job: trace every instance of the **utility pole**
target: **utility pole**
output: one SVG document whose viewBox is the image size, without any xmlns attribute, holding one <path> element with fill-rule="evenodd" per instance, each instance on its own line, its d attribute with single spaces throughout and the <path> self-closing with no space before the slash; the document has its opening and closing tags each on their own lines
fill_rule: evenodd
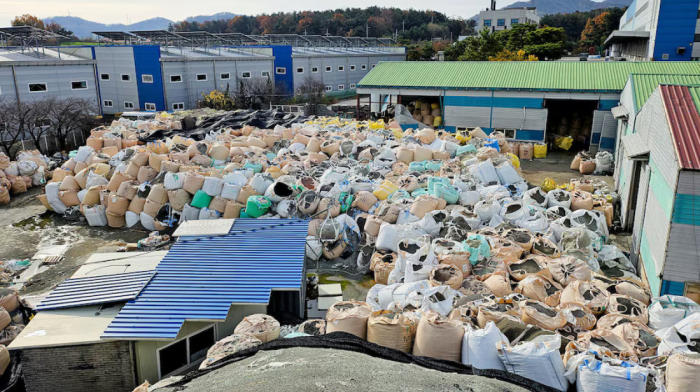
<svg viewBox="0 0 700 392">
<path fill-rule="evenodd" d="M 366 36 L 368 39 L 368 32 L 369 26 L 368 28 L 368 23 L 366 23 Z"/>
<path fill-rule="evenodd" d="M 403 20 L 402 23 L 402 32 L 405 32 L 405 20 Z"/>
</svg>

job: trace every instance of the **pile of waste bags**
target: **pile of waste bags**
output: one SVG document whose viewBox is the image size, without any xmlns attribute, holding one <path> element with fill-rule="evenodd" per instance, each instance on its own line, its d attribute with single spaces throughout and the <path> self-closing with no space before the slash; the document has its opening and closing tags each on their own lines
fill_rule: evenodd
<svg viewBox="0 0 700 392">
<path fill-rule="evenodd" d="M 8 204 L 11 199 L 11 195 L 16 195 L 27 192 L 27 190 L 33 186 L 41 186 L 45 184 L 46 180 L 46 176 L 51 166 L 51 161 L 35 149 L 30 151 L 22 151 L 17 156 L 17 161 L 12 161 L 4 153 L 0 152 L 0 205 Z"/>
<path fill-rule="evenodd" d="M 580 151 L 574 158 L 569 169 L 577 171 L 584 175 L 612 175 L 614 168 L 614 158 L 612 153 L 605 151 L 598 152 L 594 157 L 585 151 Z"/>
</svg>

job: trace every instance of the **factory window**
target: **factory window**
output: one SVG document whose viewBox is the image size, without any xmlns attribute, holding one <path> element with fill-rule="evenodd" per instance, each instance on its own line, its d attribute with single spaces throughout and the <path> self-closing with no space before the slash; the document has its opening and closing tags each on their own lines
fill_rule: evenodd
<svg viewBox="0 0 700 392">
<path fill-rule="evenodd" d="M 304 68 L 302 67 L 300 67 L 296 69 L 296 72 L 299 74 L 303 74 L 304 72 Z"/>
<path fill-rule="evenodd" d="M 71 89 L 74 90 L 84 90 L 88 88 L 88 86 L 87 81 L 72 81 L 71 84 Z"/>
<path fill-rule="evenodd" d="M 700 34 L 695 34 L 694 41 L 695 42 L 700 42 Z"/>
<path fill-rule="evenodd" d="M 184 110 L 184 103 L 182 102 L 178 103 L 175 103 L 172 105 L 173 111 L 177 111 Z"/>
<path fill-rule="evenodd" d="M 497 21 L 497 25 L 500 26 L 505 26 L 505 19 L 498 19 Z"/>
<path fill-rule="evenodd" d="M 223 80 L 229 80 L 230 78 L 230 73 L 220 73 L 220 79 Z"/>
<path fill-rule="evenodd" d="M 491 26 L 491 20 L 489 19 L 487 19 L 483 21 L 484 25 L 484 26 L 489 27 Z"/>
<path fill-rule="evenodd" d="M 103 106 L 107 108 L 108 106 L 109 108 L 113 107 L 113 101 L 109 100 L 104 100 L 103 102 Z"/>
<path fill-rule="evenodd" d="M 280 74 L 282 75 L 286 74 L 286 68 L 284 67 L 277 67 L 276 70 L 276 74 Z"/>
<path fill-rule="evenodd" d="M 356 84 L 355 83 L 351 83 L 350 85 L 350 89 L 354 89 L 356 88 Z"/>
<path fill-rule="evenodd" d="M 251 78 L 251 72 L 249 71 L 244 71 L 243 73 L 242 71 L 241 77 L 244 78 Z"/>
<path fill-rule="evenodd" d="M 511 19 L 511 25 L 517 25 L 519 23 L 519 19 L 515 18 L 516 19 Z"/>
<path fill-rule="evenodd" d="M 208 350 L 216 342 L 214 325 L 203 329 L 176 342 L 170 344 L 158 350 L 158 370 L 160 378 L 166 377 L 205 357 Z"/>
<path fill-rule="evenodd" d="M 366 70 L 367 68 L 366 64 L 362 64 L 361 67 L 362 70 Z"/>
<path fill-rule="evenodd" d="M 207 74 L 196 74 L 196 80 L 199 81 L 207 81 Z"/>
<path fill-rule="evenodd" d="M 338 70 L 339 72 L 343 72 L 344 70 L 344 66 L 338 66 Z"/>
<path fill-rule="evenodd" d="M 142 77 L 142 82 L 145 83 L 152 84 L 153 82 L 153 75 L 143 74 Z"/>
<path fill-rule="evenodd" d="M 171 75 L 170 78 L 170 82 L 173 83 L 178 83 L 182 82 L 182 76 L 180 75 Z"/>
<path fill-rule="evenodd" d="M 330 86 L 325 86 L 325 91 L 329 92 L 332 91 L 332 87 Z"/>
<path fill-rule="evenodd" d="M 265 77 L 269 78 L 270 76 L 270 72 L 268 71 L 261 71 L 261 77 Z"/>
<path fill-rule="evenodd" d="M 134 106 L 133 102 L 131 102 L 125 101 L 124 104 L 124 108 L 127 109 L 133 109 L 134 107 Z"/>
<path fill-rule="evenodd" d="M 121 81 L 126 82 L 130 82 L 131 78 L 130 80 L 130 75 L 128 74 L 122 74 L 121 77 Z"/>
<path fill-rule="evenodd" d="M 30 83 L 28 86 L 29 92 L 33 93 L 36 92 L 46 92 L 48 91 L 48 87 L 46 83 Z"/>
<path fill-rule="evenodd" d="M 146 111 L 156 111 L 156 105 L 153 103 L 145 103 L 144 106 Z"/>
<path fill-rule="evenodd" d="M 350 71 L 352 71 L 356 70 L 356 66 L 354 65 L 350 65 Z"/>
<path fill-rule="evenodd" d="M 318 73 L 318 67 L 312 67 L 311 70 L 312 73 Z"/>
<path fill-rule="evenodd" d="M 374 69 L 376 66 L 376 64 L 372 64 L 371 68 Z"/>
<path fill-rule="evenodd" d="M 326 68 L 325 66 L 325 70 L 326 72 L 330 72 L 332 71 L 332 67 L 331 66 L 327 66 Z"/>
<path fill-rule="evenodd" d="M 345 88 L 345 86 L 343 85 L 338 85 L 338 89 L 339 91 L 343 91 Z"/>
<path fill-rule="evenodd" d="M 102 73 L 101 75 L 100 73 L 100 79 L 103 81 L 110 81 L 110 75 L 106 73 Z"/>
</svg>

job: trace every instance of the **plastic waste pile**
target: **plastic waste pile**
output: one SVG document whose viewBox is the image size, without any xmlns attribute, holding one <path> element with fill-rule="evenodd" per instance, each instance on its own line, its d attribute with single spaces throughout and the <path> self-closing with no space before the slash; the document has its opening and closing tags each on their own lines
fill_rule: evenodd
<svg viewBox="0 0 700 392">
<path fill-rule="evenodd" d="M 578 171 L 582 174 L 587 175 L 591 174 L 596 175 L 611 175 L 614 170 L 614 158 L 611 152 L 603 151 L 599 152 L 593 157 L 585 151 L 581 151 L 576 155 L 572 161 L 570 168 L 572 170 Z"/>
<path fill-rule="evenodd" d="M 31 311 L 20 298 L 18 292 L 12 289 L 0 289 L 0 377 L 4 374 L 8 367 L 11 361 L 9 353 L 6 346 L 10 345 L 21 332 L 32 317 Z"/>
<path fill-rule="evenodd" d="M 11 195 L 16 195 L 27 192 L 27 190 L 33 186 L 43 186 L 46 181 L 46 176 L 51 166 L 51 161 L 37 150 L 21 151 L 17 156 L 17 161 L 11 161 L 4 153 L 0 152 L 0 205 L 8 204 L 11 199 Z"/>
</svg>

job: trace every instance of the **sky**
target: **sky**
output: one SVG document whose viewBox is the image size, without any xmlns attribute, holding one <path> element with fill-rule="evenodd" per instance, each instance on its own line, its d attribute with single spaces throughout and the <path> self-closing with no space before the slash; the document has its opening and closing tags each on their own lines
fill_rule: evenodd
<svg viewBox="0 0 700 392">
<path fill-rule="evenodd" d="M 238 14 L 255 15 L 266 13 L 345 8 L 351 5 L 346 1 L 340 0 L 298 0 L 294 1 L 282 0 L 233 1 L 215 0 L 198 1 L 186 0 L 130 0 L 108 1 L 84 0 L 0 0 L 0 26 L 9 26 L 11 21 L 15 16 L 29 13 L 42 19 L 54 16 L 76 16 L 87 20 L 109 24 L 118 23 L 128 24 L 155 17 L 162 17 L 176 21 L 182 20 L 190 16 L 214 14 L 220 12 L 229 12 Z M 399 2 L 388 2 L 384 3 L 371 0 L 354 0 L 351 6 L 355 8 L 365 8 L 371 6 L 398 7 L 404 9 L 427 9 L 429 4 L 430 9 L 443 13 L 450 17 L 458 17 L 469 18 L 490 5 L 490 0 L 403 0 Z M 499 8 L 513 3 L 518 0 L 497 0 Z"/>
</svg>

